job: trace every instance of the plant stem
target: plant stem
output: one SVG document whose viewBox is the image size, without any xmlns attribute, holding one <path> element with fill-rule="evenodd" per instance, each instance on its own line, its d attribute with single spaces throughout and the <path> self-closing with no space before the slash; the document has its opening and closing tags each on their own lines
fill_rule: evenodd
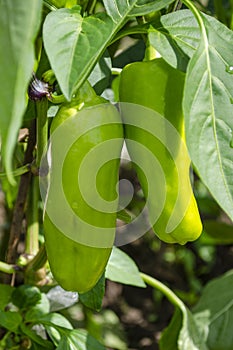
<svg viewBox="0 0 233 350">
<path fill-rule="evenodd" d="M 175 293 L 165 285 L 156 279 L 150 276 L 143 273 L 140 273 L 141 276 L 144 282 L 154 288 L 157 289 L 162 292 L 173 305 L 177 307 L 183 312 L 185 312 L 186 308 L 184 303 L 183 303 L 181 299 L 179 299 Z"/>
<path fill-rule="evenodd" d="M 29 194 L 28 210 L 27 221 L 27 232 L 25 244 L 25 253 L 34 256 L 38 251 L 39 247 L 38 240 L 39 232 L 38 211 L 39 188 L 39 181 L 38 176 L 34 176 L 31 180 L 31 186 Z"/>
<path fill-rule="evenodd" d="M 46 264 L 47 260 L 47 256 L 44 243 L 42 244 L 39 250 L 33 259 L 31 260 L 30 261 L 27 266 L 27 271 L 31 270 L 36 271 L 42 268 Z"/>
<path fill-rule="evenodd" d="M 24 165 L 12 171 L 12 175 L 14 176 L 18 176 L 22 175 L 26 173 L 30 170 L 30 164 L 25 164 L 27 165 Z M 7 174 L 3 172 L 4 173 L 0 173 L 0 178 L 8 177 L 7 176 Z"/>
<path fill-rule="evenodd" d="M 175 3 L 174 5 L 173 3 L 173 7 L 172 12 L 174 12 L 180 10 L 180 9 L 182 6 L 182 1 L 178 0 L 176 0 Z"/>
<path fill-rule="evenodd" d="M 67 102 L 67 101 L 63 94 L 59 95 L 57 95 L 51 94 L 51 98 L 49 98 L 50 102 L 52 102 L 54 104 L 60 104 L 66 102 Z"/>
<path fill-rule="evenodd" d="M 78 0 L 77 3 L 78 6 L 79 4 L 82 8 L 82 15 L 84 15 L 84 13 L 85 13 L 88 6 L 89 0 Z"/>
<path fill-rule="evenodd" d="M 24 282 L 25 284 L 29 284 L 41 286 L 47 283 L 48 281 L 46 275 L 46 270 L 45 265 L 47 261 L 47 257 L 44 243 L 40 248 L 38 252 L 34 257 L 34 258 L 30 260 L 26 266 L 25 272 L 24 275 Z"/>
<path fill-rule="evenodd" d="M 30 255 L 34 255 L 38 252 L 39 246 L 38 240 L 39 232 L 38 208 L 39 192 L 39 180 L 38 176 L 34 176 L 31 181 L 31 184 L 29 196 L 29 200 L 27 214 L 27 234 L 26 239 L 25 252 Z M 47 145 L 48 131 L 48 120 L 47 116 L 48 102 L 47 98 L 44 98 L 36 102 L 37 126 L 36 130 L 37 138 L 37 142 L 36 165 L 37 169 L 40 169 L 40 166 L 43 155 Z"/>
<path fill-rule="evenodd" d="M 11 265 L 4 262 L 0 261 L 0 271 L 4 273 L 10 274 L 14 274 L 16 272 L 14 266 L 15 265 Z"/>
<path fill-rule="evenodd" d="M 21 176 L 16 200 L 13 212 L 12 223 L 11 222 L 10 234 L 7 253 L 6 256 L 6 262 L 10 264 L 14 264 L 17 256 L 17 248 L 21 232 L 22 226 L 22 222 L 24 217 L 24 213 L 25 205 L 31 177 L 31 172 L 27 172 Z M 33 120 L 29 131 L 29 136 L 27 148 L 24 159 L 24 164 L 32 163 L 33 159 L 33 154 L 35 146 L 36 141 L 36 137 L 35 120 Z"/>
<path fill-rule="evenodd" d="M 89 11 L 89 15 L 93 14 L 97 1 L 98 0 L 92 0 L 92 3 L 91 4 L 88 13 Z"/>
<path fill-rule="evenodd" d="M 44 5 L 51 11 L 54 11 L 58 9 L 47 0 L 43 0 Z"/>
<path fill-rule="evenodd" d="M 149 39 L 148 40 L 146 46 L 145 55 L 143 61 L 149 61 L 154 59 L 160 56 L 154 47 L 150 44 Z"/>
<path fill-rule="evenodd" d="M 122 70 L 122 68 L 112 68 L 111 70 L 111 74 L 114 75 L 120 75 L 120 74 Z"/>
<path fill-rule="evenodd" d="M 42 161 L 43 154 L 45 150 L 47 145 L 48 131 L 48 121 L 47 114 L 48 106 L 48 102 L 47 98 L 43 98 L 42 100 L 36 102 L 37 125 L 37 149 L 36 164 L 39 170 L 41 159 Z"/>
</svg>

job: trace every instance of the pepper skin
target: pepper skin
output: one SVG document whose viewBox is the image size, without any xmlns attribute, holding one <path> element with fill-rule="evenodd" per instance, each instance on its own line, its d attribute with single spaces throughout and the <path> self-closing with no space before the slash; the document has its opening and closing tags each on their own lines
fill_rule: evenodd
<svg viewBox="0 0 233 350">
<path fill-rule="evenodd" d="M 166 181 L 165 186 L 160 175 L 156 173 L 156 169 L 152 163 L 148 161 L 141 151 L 126 141 L 130 157 L 135 166 L 141 186 L 147 201 L 150 222 L 156 235 L 163 241 L 169 243 L 177 243 L 184 244 L 188 241 L 196 240 L 202 232 L 202 226 L 195 198 L 192 190 L 189 176 L 190 166 L 190 159 L 187 152 L 184 152 L 185 143 L 184 126 L 184 120 L 182 112 L 182 100 L 185 74 L 173 68 L 165 62 L 163 58 L 157 58 L 151 61 L 137 62 L 133 63 L 126 66 L 121 73 L 119 89 L 119 96 L 120 102 L 125 102 L 139 105 L 150 108 L 164 118 L 175 127 L 180 136 L 173 141 L 173 157 L 168 151 L 165 144 L 155 136 L 158 131 L 156 125 L 151 126 L 151 132 L 143 129 L 143 124 L 146 120 L 142 121 L 142 128 L 127 123 L 127 105 L 122 104 L 122 112 L 126 139 L 135 141 L 141 145 L 146 147 L 160 163 Z M 151 173 L 150 181 L 157 183 L 157 193 L 148 193 L 148 183 L 145 174 Z M 158 202 L 165 198 L 161 213 L 158 214 L 156 222 L 152 220 L 158 210 Z M 142 118 L 146 118 L 147 113 L 143 113 Z M 176 172 L 179 165 L 180 173 Z M 174 219 L 173 224 L 168 220 Z M 180 183 L 178 180 L 178 174 L 180 177 Z M 165 135 L 167 131 L 165 126 Z M 179 192 L 179 201 L 177 198 Z M 136 164 L 140 163 L 140 167 Z"/>
<path fill-rule="evenodd" d="M 52 273 L 57 281 L 64 289 L 83 293 L 93 288 L 103 273 L 110 255 L 114 241 L 116 221 L 117 200 L 112 212 L 108 213 L 94 208 L 87 204 L 81 194 L 81 187 L 77 181 L 81 163 L 85 156 L 89 154 L 95 147 L 106 141 L 115 139 L 114 147 L 110 153 L 111 160 L 101 167 L 96 177 L 96 189 L 105 201 L 113 201 L 117 198 L 117 190 L 119 161 L 122 147 L 123 133 L 120 117 L 116 108 L 94 93 L 90 86 L 83 94 L 70 103 L 64 103 L 60 108 L 51 125 L 51 135 L 70 118 L 75 118 L 75 125 L 80 131 L 82 135 L 73 143 L 72 138 L 70 148 L 63 163 L 62 174 L 62 186 L 67 201 L 72 211 L 82 220 L 74 227 L 75 233 L 74 239 L 68 236 L 66 231 L 61 232 L 49 215 L 48 206 L 56 191 L 55 185 L 57 175 L 56 164 L 59 160 L 60 155 L 58 150 L 54 148 L 53 137 L 51 143 L 51 155 L 50 186 L 46 200 L 44 220 L 45 241 L 48 258 Z M 108 228 L 109 238 L 106 246 L 83 244 L 78 237 L 89 237 L 88 224 L 98 227 Z M 58 199 L 52 203 L 57 211 L 57 215 L 61 216 L 64 223 L 70 224 L 70 219 L 63 211 L 63 204 Z M 87 184 L 87 190 L 93 201 L 99 202 L 93 190 L 93 184 Z M 98 125 L 89 130 L 85 131 L 85 126 L 92 126 L 93 120 L 97 121 Z M 92 164 L 88 166 L 88 174 L 93 172 Z M 108 155 L 110 150 L 106 146 L 103 151 Z M 61 137 L 61 148 L 63 141 Z M 67 133 L 63 136 L 67 138 Z"/>
</svg>

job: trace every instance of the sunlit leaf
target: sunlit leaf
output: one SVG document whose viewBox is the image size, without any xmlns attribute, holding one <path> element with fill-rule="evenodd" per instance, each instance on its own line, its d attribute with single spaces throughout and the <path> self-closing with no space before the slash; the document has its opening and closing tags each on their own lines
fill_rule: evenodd
<svg viewBox="0 0 233 350">
<path fill-rule="evenodd" d="M 142 279 L 139 273 L 139 271 L 136 265 L 132 259 L 125 253 L 121 250 L 115 247 L 114 247 L 107 265 L 106 270 L 105 277 L 113 281 L 125 284 L 141 287 L 145 287 L 145 284 Z"/>
<path fill-rule="evenodd" d="M 199 328 L 203 330 L 203 337 L 207 342 L 209 349 L 218 349 L 231 350 L 233 342 L 232 324 L 233 320 L 233 292 L 232 288 L 233 278 L 233 270 L 232 270 L 222 276 L 211 281 L 207 284 L 198 303 L 193 310 L 196 323 L 198 324 Z"/>
<path fill-rule="evenodd" d="M 200 45 L 191 60 L 188 67 L 184 98 L 184 108 L 186 132 L 187 143 L 191 158 L 198 173 L 202 180 L 218 203 L 229 216 L 233 220 L 233 149 L 231 145 L 233 125 L 233 120 L 232 116 L 233 108 L 232 102 L 233 98 L 233 77 L 231 68 L 233 64 L 233 54 L 231 47 L 233 40 L 233 33 L 222 24 L 219 23 L 218 28 L 212 25 L 214 23 L 198 13 L 198 17 L 201 28 L 201 34 Z"/>
<path fill-rule="evenodd" d="M 107 14 L 101 13 L 83 18 L 80 13 L 78 8 L 74 7 L 71 9 L 60 9 L 49 14 L 46 18 L 43 28 L 43 35 L 45 47 L 47 53 L 52 67 L 62 90 L 66 98 L 70 99 L 74 91 L 80 87 L 89 75 L 97 62 L 104 52 L 114 36 L 123 25 L 128 15 L 136 3 L 136 0 L 131 0 L 126 2 L 116 1 L 112 3 L 108 2 Z"/>
<path fill-rule="evenodd" d="M 18 133 L 26 106 L 26 97 L 27 87 L 31 77 L 34 63 L 34 41 L 38 31 L 40 22 L 40 15 L 42 7 L 42 0 L 26 0 L 22 1 L 8 0 L 0 2 L 0 46 L 2 50 L 0 57 L 0 73 L 1 79 L 4 85 L 0 90 L 0 131 L 2 142 L 2 153 L 4 165 L 9 179 L 13 184 L 14 180 L 11 173 L 12 167 L 12 157 Z"/>
</svg>

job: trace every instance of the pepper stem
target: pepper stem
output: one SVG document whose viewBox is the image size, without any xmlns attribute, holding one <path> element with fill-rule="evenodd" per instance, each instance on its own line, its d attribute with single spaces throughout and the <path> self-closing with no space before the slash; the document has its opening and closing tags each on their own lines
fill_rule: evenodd
<svg viewBox="0 0 233 350">
<path fill-rule="evenodd" d="M 41 160 L 47 144 L 48 132 L 48 121 L 47 114 L 48 106 L 48 102 L 47 98 L 44 98 L 36 102 L 36 106 L 37 122 L 37 149 L 36 164 L 38 168 L 39 168 Z"/>
<path fill-rule="evenodd" d="M 150 276 L 143 273 L 140 273 L 140 275 L 145 283 L 156 289 L 157 289 L 162 292 L 173 305 L 177 307 L 183 312 L 185 312 L 186 308 L 185 305 L 181 299 L 179 299 L 175 293 L 165 285 L 156 279 Z"/>
<path fill-rule="evenodd" d="M 15 272 L 15 270 L 14 265 L 5 263 L 5 262 L 0 261 L 0 271 L 4 273 L 10 274 L 14 274 Z"/>
<path fill-rule="evenodd" d="M 37 252 L 39 248 L 38 238 L 39 232 L 38 206 L 39 192 L 39 181 L 38 176 L 33 176 L 31 180 L 31 185 L 29 193 L 29 198 L 27 214 L 27 232 L 25 244 L 25 253 L 34 256 Z"/>
</svg>

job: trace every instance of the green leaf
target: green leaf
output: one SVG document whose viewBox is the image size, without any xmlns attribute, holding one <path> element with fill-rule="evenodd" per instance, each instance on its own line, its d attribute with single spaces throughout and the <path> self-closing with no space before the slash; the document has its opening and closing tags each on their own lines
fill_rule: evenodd
<svg viewBox="0 0 233 350">
<path fill-rule="evenodd" d="M 115 247 L 114 246 L 109 260 L 106 268 L 105 277 L 113 281 L 129 285 L 131 285 L 144 288 L 146 286 L 141 277 L 139 273 L 139 271 L 136 265 L 132 259 L 125 253 L 119 249 Z"/>
<path fill-rule="evenodd" d="M 50 337 L 55 345 L 58 345 L 64 332 L 69 331 L 73 329 L 73 328 L 70 322 L 63 316 L 57 313 L 51 313 L 39 318 L 38 322 L 40 322 L 45 328 Z"/>
<path fill-rule="evenodd" d="M 82 330 L 74 330 L 70 332 L 68 332 L 62 337 L 58 347 L 57 346 L 57 350 L 105 350 L 105 347 L 101 344 L 94 338 L 87 333 L 86 331 Z"/>
<path fill-rule="evenodd" d="M 130 14 L 137 2 L 137 0 L 131 0 L 125 1 L 119 0 L 111 1 L 107 0 L 103 0 L 106 12 L 115 24 L 116 23 L 120 22 L 126 18 L 122 19 L 122 14 L 125 18 L 125 16 Z"/>
<path fill-rule="evenodd" d="M 41 296 L 41 300 L 33 307 L 28 310 L 25 315 L 25 321 L 28 322 L 35 322 L 39 319 L 38 318 L 50 312 L 50 305 L 48 299 L 44 293 L 42 293 Z"/>
<path fill-rule="evenodd" d="M 111 59 L 107 51 L 104 54 L 97 63 L 93 70 L 92 71 L 88 79 L 88 80 L 94 89 L 97 94 L 97 95 L 101 95 L 106 88 L 110 85 L 111 73 L 112 64 L 111 63 Z"/>
<path fill-rule="evenodd" d="M 186 71 L 187 66 L 190 57 L 192 57 L 197 48 L 199 44 L 200 38 L 200 30 L 196 21 L 191 11 L 187 10 L 182 10 L 166 15 L 162 16 L 160 19 L 160 26 L 156 23 L 152 25 L 149 30 L 149 41 L 150 43 L 170 65 L 183 71 Z"/>
<path fill-rule="evenodd" d="M 198 326 L 196 323 L 192 313 L 185 306 L 185 309 L 181 311 L 183 314 L 182 327 L 179 334 L 178 341 L 178 349 L 181 350 L 208 350 L 204 342 L 202 335 Z"/>
<path fill-rule="evenodd" d="M 62 335 L 57 328 L 53 328 L 55 327 L 44 325 L 46 326 L 44 326 L 50 338 L 57 347 L 61 339 Z"/>
<path fill-rule="evenodd" d="M 11 295 L 14 289 L 14 288 L 9 285 L 1 284 L 0 285 L 0 310 L 2 310 L 3 311 L 8 303 L 9 303 L 11 299 Z"/>
<path fill-rule="evenodd" d="M 178 308 L 177 307 L 170 323 L 167 328 L 163 331 L 161 337 L 159 341 L 159 349 L 162 350 L 178 350 L 178 338 L 182 324 L 182 313 L 180 309 Z"/>
<path fill-rule="evenodd" d="M 160 346 L 160 350 L 204 350 L 208 350 L 205 343 L 201 332 L 195 320 L 193 315 L 185 305 L 182 309 L 176 309 L 175 313 L 170 324 L 163 334 L 161 340 L 159 344 Z"/>
<path fill-rule="evenodd" d="M 5 169 L 9 179 L 13 183 L 15 182 L 11 173 L 12 169 L 12 157 L 22 119 L 26 106 L 26 97 L 27 87 L 32 73 L 34 61 L 34 41 L 39 28 L 41 16 L 42 0 L 26 0 L 22 1 L 8 0 L 0 2 L 0 46 L 4 48 L 0 56 L 0 75 L 4 86 L 0 91 L 0 128 L 2 143 L 2 153 Z"/>
<path fill-rule="evenodd" d="M 51 350 L 54 349 L 54 348 L 53 344 L 49 341 L 44 339 L 37 334 L 36 333 L 36 332 L 32 330 L 32 329 L 28 327 L 23 323 L 21 323 L 20 327 L 23 333 L 37 344 L 41 346 L 42 348 L 51 349 Z"/>
<path fill-rule="evenodd" d="M 17 312 L 6 311 L 6 312 L 0 310 L 0 326 L 12 332 L 17 332 L 18 330 L 18 328 L 22 321 L 22 319 L 21 315 Z"/>
<path fill-rule="evenodd" d="M 193 350 L 208 350 L 204 341 L 202 333 L 200 328 L 196 322 L 193 315 L 185 305 L 180 311 L 176 310 L 171 322 L 171 323 L 168 327 L 164 332 L 162 336 L 160 346 L 160 350 L 188 350 L 186 349 Z"/>
<path fill-rule="evenodd" d="M 48 347 L 44 347 L 41 345 L 37 344 L 37 343 L 32 341 L 31 344 L 30 350 L 46 350 L 47 348 Z"/>
<path fill-rule="evenodd" d="M 67 291 L 60 287 L 61 286 L 57 286 L 53 288 L 48 291 L 47 296 L 48 300 L 49 298 L 50 306 L 50 312 L 52 312 L 64 309 L 69 307 L 75 304 L 78 300 L 78 293 L 74 292 Z"/>
<path fill-rule="evenodd" d="M 57 325 L 58 329 L 60 327 L 70 329 L 68 330 L 73 329 L 72 325 L 71 324 L 65 317 L 58 313 L 50 313 L 48 314 L 43 316 L 39 318 L 38 318 L 37 322 L 42 324 L 46 326 L 46 325 L 55 327 L 55 329 Z"/>
<path fill-rule="evenodd" d="M 20 308 L 20 309 L 27 308 L 34 306 L 40 302 L 41 298 L 41 293 L 39 289 L 37 287 L 33 286 L 25 285 L 21 285 L 13 291 L 12 296 L 12 300 L 13 304 Z"/>
<path fill-rule="evenodd" d="M 233 54 L 231 47 L 233 40 L 233 33 L 222 24 L 218 23 L 218 28 L 215 27 L 211 21 L 204 17 L 193 7 L 193 10 L 199 22 L 201 33 L 200 45 L 190 61 L 188 68 L 185 89 L 183 107 L 184 105 L 186 137 L 187 143 L 191 158 L 200 177 L 222 209 L 233 219 L 233 178 L 232 174 L 233 168 L 233 150 L 230 145 L 232 138 L 233 123 L 232 112 L 233 86 L 232 82 L 231 65 L 233 65 Z"/>
<path fill-rule="evenodd" d="M 152 277 L 145 274 L 141 273 L 141 275 L 146 283 L 162 292 L 175 307 L 179 309 L 182 315 L 182 322 L 180 322 L 180 317 L 176 314 L 174 317 L 179 323 L 180 329 L 174 325 L 174 318 L 173 318 L 172 323 L 166 331 L 166 336 L 172 337 L 173 344 L 177 339 L 177 343 L 174 347 L 180 350 L 208 350 L 205 344 L 201 333 L 198 328 L 192 313 L 190 311 L 185 305 L 181 299 L 177 297 L 175 293 L 160 281 Z M 171 348 L 172 343 L 166 342 L 165 344 Z M 162 346 L 165 340 L 163 339 Z"/>
<path fill-rule="evenodd" d="M 102 302 L 104 296 L 105 290 L 105 278 L 104 274 L 103 274 L 97 283 L 94 288 L 93 288 L 89 291 L 83 294 L 79 294 L 79 298 L 82 304 L 91 309 L 96 311 L 100 311 L 101 310 Z"/>
<path fill-rule="evenodd" d="M 32 341 L 31 344 L 30 350 L 46 350 L 47 348 L 40 345 Z"/>
<path fill-rule="evenodd" d="M 203 232 L 198 241 L 202 244 L 211 245 L 226 245 L 233 244 L 233 226 L 222 222 L 218 222 L 215 220 L 206 220 L 205 222 L 204 220 L 204 225 Z"/>
<path fill-rule="evenodd" d="M 213 280 L 207 284 L 197 305 L 193 309 L 195 319 L 200 329 L 203 328 L 203 337 L 205 339 L 210 350 L 231 350 L 233 342 L 232 324 L 233 320 L 233 292 L 232 288 L 233 280 L 233 270 L 230 270 L 229 272 Z"/>
<path fill-rule="evenodd" d="M 124 24 L 128 15 L 136 2 L 136 0 L 131 0 L 124 3 L 118 8 L 119 12 L 114 12 L 111 7 L 110 16 L 105 13 L 101 13 L 83 18 L 75 7 L 72 9 L 60 9 L 49 14 L 44 22 L 43 31 L 44 44 L 51 66 L 54 71 L 62 91 L 66 98 L 70 99 L 74 91 L 80 87 L 85 81 L 115 35 Z M 113 3 L 118 4 L 118 0 Z"/>
<path fill-rule="evenodd" d="M 16 196 L 17 198 L 18 187 L 14 185 L 11 184 L 7 178 L 8 177 L 4 177 L 2 178 L 1 179 L 1 186 L 2 190 L 5 194 L 6 207 L 10 208 L 8 209 L 13 209 L 15 202 Z M 17 178 L 15 180 L 17 183 Z M 14 168 L 14 165 L 13 166 Z"/>
<path fill-rule="evenodd" d="M 149 13 L 153 12 L 158 11 L 163 8 L 175 1 L 173 0 L 156 0 L 158 1 L 150 0 L 138 0 L 134 8 L 131 12 L 130 15 L 135 16 L 142 16 Z"/>
<path fill-rule="evenodd" d="M 200 28 L 193 14 L 190 10 L 181 10 L 160 17 L 160 23 L 154 22 L 149 29 L 149 39 L 150 43 L 170 65 L 183 71 L 186 71 L 188 62 L 198 48 L 200 41 Z M 217 32 L 222 30 L 222 24 L 216 19 L 205 14 L 202 14 L 211 24 Z"/>
</svg>

